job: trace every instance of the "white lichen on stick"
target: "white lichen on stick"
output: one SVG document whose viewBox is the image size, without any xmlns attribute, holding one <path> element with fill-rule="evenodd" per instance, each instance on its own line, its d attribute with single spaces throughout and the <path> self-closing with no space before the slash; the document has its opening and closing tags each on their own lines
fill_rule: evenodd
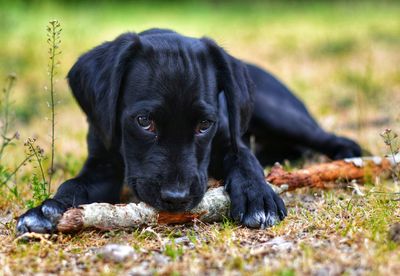
<svg viewBox="0 0 400 276">
<path fill-rule="evenodd" d="M 208 222 L 220 221 L 229 214 L 230 200 L 223 187 L 217 187 L 219 188 L 210 189 L 207 191 L 204 197 L 197 207 L 190 211 L 195 214 L 200 214 L 199 218 L 201 221 Z"/>
<path fill-rule="evenodd" d="M 84 228 L 113 229 L 138 227 L 144 225 L 153 225 L 157 223 L 157 211 L 153 208 L 143 203 L 136 204 L 132 203 L 124 205 L 114 205 L 106 203 L 93 203 L 79 206 L 79 208 L 73 208 L 66 211 L 58 223 L 57 230 L 61 232 L 68 232 L 80 230 Z"/>
</svg>

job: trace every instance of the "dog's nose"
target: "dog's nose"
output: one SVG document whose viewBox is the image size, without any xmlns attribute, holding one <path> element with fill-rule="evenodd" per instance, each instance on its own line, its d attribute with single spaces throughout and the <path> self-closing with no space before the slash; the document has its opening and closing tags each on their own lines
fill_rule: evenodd
<svg viewBox="0 0 400 276">
<path fill-rule="evenodd" d="M 189 191 L 188 189 L 182 190 L 170 189 L 166 189 L 161 191 L 161 199 L 166 202 L 172 204 L 183 204 L 188 202 L 189 200 Z"/>
</svg>

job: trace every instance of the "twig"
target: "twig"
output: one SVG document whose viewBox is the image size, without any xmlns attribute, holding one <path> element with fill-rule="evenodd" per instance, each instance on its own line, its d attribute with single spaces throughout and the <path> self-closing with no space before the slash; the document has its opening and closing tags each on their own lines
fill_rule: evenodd
<svg viewBox="0 0 400 276">
<path fill-rule="evenodd" d="M 47 239 L 51 236 L 48 234 L 44 234 L 31 232 L 27 232 L 17 237 L 14 241 L 14 243 L 18 243 L 20 241 L 36 240 L 40 240 L 40 243 L 50 245 L 52 245 L 52 242 Z"/>
<path fill-rule="evenodd" d="M 35 156 L 35 158 L 39 167 L 41 175 L 41 176 L 43 183 L 46 183 L 46 179 L 44 171 L 42 164 L 42 156 L 40 156 L 38 152 L 35 148 L 33 144 L 33 143 L 35 140 L 32 141 L 29 137 L 26 142 L 26 144 L 28 147 L 32 155 L 31 155 L 32 157 Z"/>
<path fill-rule="evenodd" d="M 349 182 L 355 180 L 362 183 L 366 177 L 372 177 L 387 173 L 390 173 L 393 162 L 398 162 L 400 155 L 385 158 L 375 157 L 352 158 L 313 165 L 305 169 L 296 170 L 292 172 L 288 172 L 284 171 L 281 165 L 277 164 L 273 166 L 270 172 L 266 177 L 267 181 L 277 186 L 288 185 L 288 190 L 292 190 L 303 187 L 329 188 L 336 184 L 336 182 L 341 181 Z"/>
<path fill-rule="evenodd" d="M 64 213 L 57 226 L 57 230 L 63 232 L 71 232 L 87 228 L 108 229 L 133 228 L 141 226 L 150 226 L 160 224 L 180 224 L 190 222 L 195 219 L 199 219 L 204 222 L 221 221 L 224 217 L 228 216 L 229 206 L 230 201 L 228 196 L 225 192 L 223 187 L 212 189 L 207 191 L 203 199 L 198 206 L 189 212 L 177 213 L 160 212 L 142 202 L 138 204 L 132 203 L 124 205 L 113 205 L 105 203 L 95 203 L 79 206 L 81 207 L 71 209 Z"/>
</svg>

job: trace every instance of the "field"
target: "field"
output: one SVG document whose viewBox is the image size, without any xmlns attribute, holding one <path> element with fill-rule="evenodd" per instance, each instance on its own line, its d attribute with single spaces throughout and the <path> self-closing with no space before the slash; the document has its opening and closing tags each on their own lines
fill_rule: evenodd
<svg viewBox="0 0 400 276">
<path fill-rule="evenodd" d="M 56 78 L 56 121 L 55 162 L 51 193 L 55 192 L 59 183 L 77 174 L 86 157 L 86 120 L 69 92 L 65 77 L 69 69 L 81 53 L 126 31 L 138 32 L 153 27 L 170 28 L 190 36 L 210 36 L 235 56 L 259 65 L 275 74 L 299 96 L 324 128 L 357 140 L 368 155 L 384 155 L 390 153 L 390 146 L 386 145 L 380 135 L 387 127 L 400 134 L 400 4 L 395 1 L 345 2 L 255 2 L 249 5 L 239 2 L 211 1 L 133 2 L 75 1 L 56 4 L 50 1 L 0 1 L 0 71 L 1 87 L 7 87 L 7 75 L 15 72 L 16 80 L 10 95 L 9 115 L 11 119 L 8 134 L 12 136 L 18 130 L 18 138 L 1 154 L 0 217 L 0 275 L 41 274 L 88 275 L 151 274 L 186 275 L 190 274 L 299 275 L 337 275 L 341 274 L 398 275 L 400 271 L 400 190 L 391 177 L 371 179 L 357 193 L 352 188 L 328 190 L 303 189 L 283 195 L 289 214 L 284 222 L 266 230 L 252 230 L 241 227 L 228 220 L 210 225 L 197 222 L 193 225 L 152 227 L 133 231 L 89 231 L 71 235 L 59 234 L 32 241 L 16 240 L 15 218 L 26 210 L 34 191 L 32 174 L 40 177 L 37 161 L 28 162 L 4 184 L 4 178 L 30 153 L 24 141 L 34 137 L 47 158 L 41 162 L 45 169 L 50 166 L 51 130 L 49 101 L 48 50 L 46 27 L 51 19 L 58 19 L 63 26 Z M 112 243 L 128 245 L 134 249 L 133 255 L 124 261 L 109 260 L 98 253 L 102 246 Z M 287 162 L 285 166 L 295 168 L 327 159 L 317 155 L 294 163 Z M 5 110 L 3 92 L 1 116 L 3 132 Z M 393 140 L 392 148 L 398 147 Z"/>
</svg>

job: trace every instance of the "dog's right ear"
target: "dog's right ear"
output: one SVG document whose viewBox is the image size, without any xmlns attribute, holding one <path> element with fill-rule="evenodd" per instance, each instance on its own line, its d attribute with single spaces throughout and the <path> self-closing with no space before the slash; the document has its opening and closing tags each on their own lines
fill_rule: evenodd
<svg viewBox="0 0 400 276">
<path fill-rule="evenodd" d="M 252 111 L 254 89 L 254 85 L 250 77 L 245 64 L 231 56 L 220 47 L 212 40 L 208 38 L 202 38 L 201 40 L 205 43 L 214 62 L 216 69 L 216 73 L 219 91 L 217 92 L 223 91 L 227 102 L 228 116 L 231 146 L 234 153 L 238 152 L 240 141 L 240 137 L 242 137 L 247 129 L 251 117 Z"/>
<path fill-rule="evenodd" d="M 67 76 L 69 84 L 76 99 L 80 106 L 86 114 L 90 123 L 95 127 L 106 147 L 110 148 L 113 143 L 113 139 L 115 135 L 117 111 L 118 102 L 122 81 L 127 68 L 134 56 L 141 46 L 140 40 L 138 35 L 131 33 L 125 33 L 114 40 L 103 44 L 93 49 L 81 56 L 71 69 Z"/>
</svg>

